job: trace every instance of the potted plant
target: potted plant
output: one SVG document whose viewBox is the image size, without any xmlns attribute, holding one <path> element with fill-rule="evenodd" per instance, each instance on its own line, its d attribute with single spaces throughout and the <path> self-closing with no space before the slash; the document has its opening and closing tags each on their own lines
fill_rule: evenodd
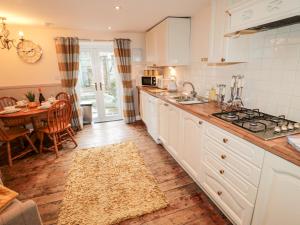
<svg viewBox="0 0 300 225">
<path fill-rule="evenodd" d="M 32 92 L 30 91 L 25 94 L 25 95 L 29 102 L 28 105 L 29 108 L 32 108 L 37 107 L 37 103 L 35 101 L 35 94 Z"/>
</svg>

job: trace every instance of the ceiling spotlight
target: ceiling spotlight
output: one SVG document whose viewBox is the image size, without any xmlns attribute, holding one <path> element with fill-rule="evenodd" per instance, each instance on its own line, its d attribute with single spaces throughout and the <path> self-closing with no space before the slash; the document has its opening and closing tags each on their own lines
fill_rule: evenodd
<svg viewBox="0 0 300 225">
<path fill-rule="evenodd" d="M 121 7 L 119 6 L 115 6 L 115 8 L 117 11 L 121 9 Z"/>
<path fill-rule="evenodd" d="M 108 30 L 111 30 L 113 28 L 110 26 L 109 25 Z"/>
</svg>

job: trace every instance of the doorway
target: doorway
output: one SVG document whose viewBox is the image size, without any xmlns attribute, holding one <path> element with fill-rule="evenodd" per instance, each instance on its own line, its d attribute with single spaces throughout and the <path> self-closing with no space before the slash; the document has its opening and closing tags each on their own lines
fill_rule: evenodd
<svg viewBox="0 0 300 225">
<path fill-rule="evenodd" d="M 113 42 L 106 41 L 98 42 L 85 41 L 80 43 L 79 68 L 79 85 L 78 90 L 81 104 L 92 104 L 92 114 L 93 122 L 104 122 L 122 119 L 121 98 L 121 83 L 117 71 L 113 49 Z"/>
</svg>

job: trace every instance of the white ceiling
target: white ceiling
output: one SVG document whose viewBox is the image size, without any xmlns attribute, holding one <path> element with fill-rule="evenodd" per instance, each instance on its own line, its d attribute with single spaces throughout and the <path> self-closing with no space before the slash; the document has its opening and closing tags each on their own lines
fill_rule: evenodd
<svg viewBox="0 0 300 225">
<path fill-rule="evenodd" d="M 113 31 L 135 31 L 140 32 L 146 30 L 167 16 L 191 16 L 210 0 L 1 0 L 0 11 L 0 16 L 7 16 L 7 23 L 11 23 L 37 25 L 45 25 L 45 23 L 51 23 L 51 26 L 57 27 L 94 30 L 107 30 L 110 25 Z M 120 6 L 122 10 L 116 11 L 114 6 Z"/>
</svg>

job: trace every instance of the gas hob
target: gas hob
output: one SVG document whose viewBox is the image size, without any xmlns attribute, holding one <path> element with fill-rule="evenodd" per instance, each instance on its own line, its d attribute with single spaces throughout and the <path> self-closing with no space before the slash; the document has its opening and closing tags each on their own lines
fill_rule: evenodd
<svg viewBox="0 0 300 225">
<path fill-rule="evenodd" d="M 265 140 L 269 140 L 290 135 L 296 134 L 300 133 L 300 123 L 286 119 L 283 115 L 278 117 L 267 114 L 261 112 L 257 109 L 249 109 L 243 108 L 243 109 L 235 111 L 215 113 L 212 115 L 223 120 L 229 122 L 246 130 L 256 136 L 260 138 Z"/>
</svg>

